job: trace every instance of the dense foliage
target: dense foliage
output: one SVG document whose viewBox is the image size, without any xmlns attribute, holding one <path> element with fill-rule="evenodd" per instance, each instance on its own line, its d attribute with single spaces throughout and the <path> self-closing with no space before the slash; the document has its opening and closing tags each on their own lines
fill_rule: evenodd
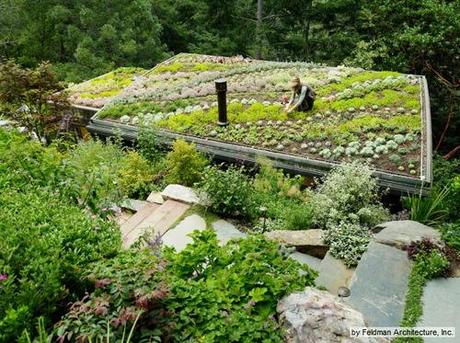
<svg viewBox="0 0 460 343">
<path fill-rule="evenodd" d="M 87 277 L 95 284 L 95 290 L 87 296 L 73 304 L 70 311 L 58 325 L 57 334 L 62 338 L 78 337 L 82 339 L 121 338 L 136 320 L 136 328 L 133 340 L 137 342 L 166 341 L 246 342 L 263 341 L 278 342 L 282 341 L 275 316 L 277 299 L 291 292 L 312 284 L 316 274 L 307 267 L 301 267 L 298 263 L 283 256 L 275 243 L 269 242 L 258 235 L 238 242 L 233 241 L 223 247 L 219 247 L 215 232 L 207 231 L 193 233 L 194 242 L 178 254 L 170 250 L 165 251 L 163 257 L 157 257 L 149 250 L 122 253 L 114 259 L 97 263 L 90 267 Z M 107 325 L 113 329 L 107 331 Z"/>
<path fill-rule="evenodd" d="M 0 243 L 0 272 L 1 276 L 0 295 L 0 342 L 11 342 L 20 337 L 24 330 L 34 329 L 38 316 L 44 316 L 47 326 L 62 312 L 66 302 L 81 296 L 85 284 L 81 280 L 82 270 L 87 264 L 116 254 L 120 246 L 120 235 L 117 227 L 111 222 L 90 214 L 83 210 L 81 206 L 68 195 L 70 182 L 64 162 L 64 157 L 55 147 L 44 147 L 38 142 L 29 140 L 21 135 L 0 130 L 0 229 L 3 237 Z"/>
</svg>

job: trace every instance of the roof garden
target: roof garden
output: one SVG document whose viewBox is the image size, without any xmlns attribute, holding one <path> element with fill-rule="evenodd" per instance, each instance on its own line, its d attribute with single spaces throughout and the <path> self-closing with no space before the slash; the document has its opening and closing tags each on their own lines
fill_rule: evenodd
<svg viewBox="0 0 460 343">
<path fill-rule="evenodd" d="M 427 85 L 424 77 L 388 71 L 371 71 L 341 66 L 332 67 L 302 62 L 276 62 L 255 60 L 238 57 L 228 57 L 188 54 L 179 54 L 144 73 L 134 72 L 128 78 L 116 77 L 116 71 L 73 88 L 78 90 L 78 99 L 95 99 L 92 105 L 104 105 L 93 118 L 90 129 L 99 134 L 111 134 L 116 127 L 128 138 L 135 138 L 138 126 L 154 126 L 167 143 L 179 137 L 196 143 L 199 148 L 223 159 L 253 162 L 258 155 L 270 158 L 280 167 L 303 174 L 320 175 L 342 161 L 360 160 L 371 165 L 384 185 L 400 191 L 414 192 L 431 180 L 431 126 Z M 285 113 L 283 104 L 290 95 L 288 81 L 294 76 L 298 76 L 318 93 L 313 108 L 310 112 Z M 228 84 L 227 103 L 229 124 L 226 128 L 217 125 L 218 115 L 215 80 L 225 78 Z M 102 86 L 107 78 L 110 86 Z M 90 86 L 96 84 L 94 93 Z"/>
</svg>

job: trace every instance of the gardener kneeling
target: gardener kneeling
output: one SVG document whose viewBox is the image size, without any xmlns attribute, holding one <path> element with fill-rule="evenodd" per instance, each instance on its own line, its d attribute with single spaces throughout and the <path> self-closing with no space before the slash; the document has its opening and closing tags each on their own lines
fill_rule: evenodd
<svg viewBox="0 0 460 343">
<path fill-rule="evenodd" d="M 297 111 L 306 112 L 312 109 L 316 95 L 313 89 L 309 86 L 305 84 L 302 84 L 299 77 L 296 77 L 291 80 L 289 84 L 292 89 L 292 94 L 291 98 L 289 102 L 286 106 L 285 111 L 288 113 L 292 113 L 293 111 Z"/>
</svg>

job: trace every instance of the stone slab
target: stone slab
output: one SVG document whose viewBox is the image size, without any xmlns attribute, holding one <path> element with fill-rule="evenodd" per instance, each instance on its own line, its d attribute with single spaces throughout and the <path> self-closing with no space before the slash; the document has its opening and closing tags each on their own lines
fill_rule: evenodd
<svg viewBox="0 0 460 343">
<path fill-rule="evenodd" d="M 339 287 L 349 287 L 352 278 L 354 274 L 355 270 L 354 268 L 351 269 L 346 267 L 344 263 L 340 260 L 335 258 L 328 252 L 322 261 L 319 267 L 319 275 L 316 281 L 316 285 L 322 287 L 326 288 L 331 294 L 337 295 Z"/>
<path fill-rule="evenodd" d="M 193 241 L 189 234 L 196 230 L 202 231 L 206 229 L 206 223 L 204 219 L 198 215 L 194 214 L 183 219 L 178 225 L 173 228 L 168 230 L 162 237 L 162 241 L 164 245 L 174 247 L 176 251 L 180 251 L 184 249 L 187 245 Z"/>
<path fill-rule="evenodd" d="M 321 259 L 311 256 L 310 255 L 301 253 L 296 251 L 289 255 L 289 257 L 303 264 L 307 265 L 311 268 L 317 271 L 318 271 L 321 263 Z"/>
<path fill-rule="evenodd" d="M 129 234 L 124 237 L 123 243 L 125 247 L 128 247 L 132 244 L 147 231 L 154 236 L 158 235 L 162 235 L 186 212 L 190 207 L 190 205 L 172 200 L 168 200 L 162 205 L 148 203 L 149 205 L 159 207 L 154 211 L 152 212 L 139 223 Z"/>
<path fill-rule="evenodd" d="M 165 199 L 170 199 L 182 202 L 189 204 L 195 204 L 199 203 L 199 198 L 192 188 L 187 187 L 180 185 L 174 184 L 170 184 L 162 191 L 161 196 Z"/>
<path fill-rule="evenodd" d="M 384 223 L 377 226 L 375 230 L 380 230 L 375 236 L 375 240 L 380 243 L 396 247 L 401 249 L 408 245 L 414 241 L 419 241 L 425 238 L 435 241 L 440 242 L 440 232 L 430 227 L 414 221 L 406 220 L 401 221 L 393 221 Z"/>
<path fill-rule="evenodd" d="M 164 203 L 164 199 L 160 192 L 151 192 L 146 200 L 147 201 L 153 203 L 159 204 L 163 204 Z"/>
<path fill-rule="evenodd" d="M 268 232 L 264 234 L 268 239 L 273 240 L 281 244 L 285 244 L 287 245 L 294 246 L 298 251 L 315 257 L 322 258 L 327 254 L 328 247 L 323 241 L 322 236 L 324 230 L 312 229 L 310 230 L 276 230 Z"/>
<path fill-rule="evenodd" d="M 367 252 L 363 255 L 352 278 L 350 286 L 351 294 L 347 301 L 355 309 L 362 312 L 369 326 L 397 327 L 402 319 L 409 276 L 411 268 L 411 264 L 405 252 L 396 248 L 372 241 L 369 245 Z"/>
<path fill-rule="evenodd" d="M 229 241 L 233 239 L 245 238 L 246 234 L 240 231 L 232 224 L 227 221 L 221 219 L 212 223 L 212 227 L 216 233 L 218 240 L 220 245 L 224 245 Z"/>
<path fill-rule="evenodd" d="M 159 206 L 159 205 L 147 203 L 141 210 L 137 212 L 131 217 L 122 224 L 120 228 L 122 233 L 123 240 L 125 243 L 126 238 L 142 221 L 153 213 Z M 124 244 L 125 247 L 130 246 Z"/>
<path fill-rule="evenodd" d="M 136 212 L 140 211 L 146 204 L 148 202 L 136 199 L 126 199 L 126 200 L 122 202 L 120 206 L 125 209 L 127 209 Z"/>
<path fill-rule="evenodd" d="M 444 278 L 429 281 L 424 289 L 424 292 L 422 300 L 423 304 L 423 314 L 421 320 L 416 326 L 420 327 L 424 326 L 429 327 L 456 327 L 456 338 L 424 338 L 425 343 L 434 343 L 439 342 L 452 343 L 460 341 L 460 317 L 459 313 L 460 305 L 460 278 Z"/>
</svg>

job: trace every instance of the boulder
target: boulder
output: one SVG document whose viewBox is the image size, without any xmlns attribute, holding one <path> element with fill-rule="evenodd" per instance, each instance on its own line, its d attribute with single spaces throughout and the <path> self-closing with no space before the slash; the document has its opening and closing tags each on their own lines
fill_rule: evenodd
<svg viewBox="0 0 460 343">
<path fill-rule="evenodd" d="M 278 242 L 278 243 L 293 246 L 295 247 L 297 251 L 313 256 L 320 258 L 322 258 L 327 254 L 328 246 L 324 243 L 322 238 L 323 234 L 323 230 L 315 229 L 309 230 L 276 230 L 264 233 L 268 239 Z"/>
<path fill-rule="evenodd" d="M 199 203 L 199 199 L 196 193 L 191 188 L 176 184 L 170 184 L 162 191 L 161 196 L 165 199 L 170 199 L 189 204 L 195 204 Z"/>
<path fill-rule="evenodd" d="M 295 251 L 288 256 L 293 259 L 302 264 L 306 264 L 307 265 L 311 268 L 317 271 L 318 271 L 321 263 L 321 259 L 312 256 Z"/>
<path fill-rule="evenodd" d="M 322 261 L 319 267 L 319 275 L 316 281 L 316 285 L 322 287 L 326 288 L 331 294 L 337 295 L 339 287 L 349 287 L 350 282 L 355 270 L 354 268 L 350 269 L 340 260 L 335 258 L 328 252 Z"/>
<path fill-rule="evenodd" d="M 146 201 L 139 200 L 135 199 L 126 199 L 120 205 L 122 209 L 126 209 L 130 210 L 134 212 L 138 212 L 139 211 L 146 205 Z"/>
<path fill-rule="evenodd" d="M 153 203 L 160 204 L 160 205 L 164 203 L 164 199 L 160 192 L 151 192 L 146 201 Z"/>
<path fill-rule="evenodd" d="M 375 236 L 375 240 L 379 243 L 395 247 L 401 249 L 408 245 L 413 241 L 418 241 L 427 238 L 436 242 L 441 242 L 439 231 L 417 222 L 408 220 L 404 220 L 402 221 L 392 221 L 380 224 L 374 230 L 380 230 Z"/>
<path fill-rule="evenodd" d="M 354 338 L 350 337 L 350 328 L 355 327 L 365 327 L 366 325 L 362 314 L 339 300 L 339 299 L 328 292 L 319 290 L 311 287 L 306 287 L 303 291 L 290 294 L 279 301 L 277 307 L 277 311 L 281 321 L 285 329 L 285 342 L 290 343 L 328 343 L 339 342 L 343 343 L 354 342 L 390 342 L 385 339 L 361 338 Z"/>
</svg>

